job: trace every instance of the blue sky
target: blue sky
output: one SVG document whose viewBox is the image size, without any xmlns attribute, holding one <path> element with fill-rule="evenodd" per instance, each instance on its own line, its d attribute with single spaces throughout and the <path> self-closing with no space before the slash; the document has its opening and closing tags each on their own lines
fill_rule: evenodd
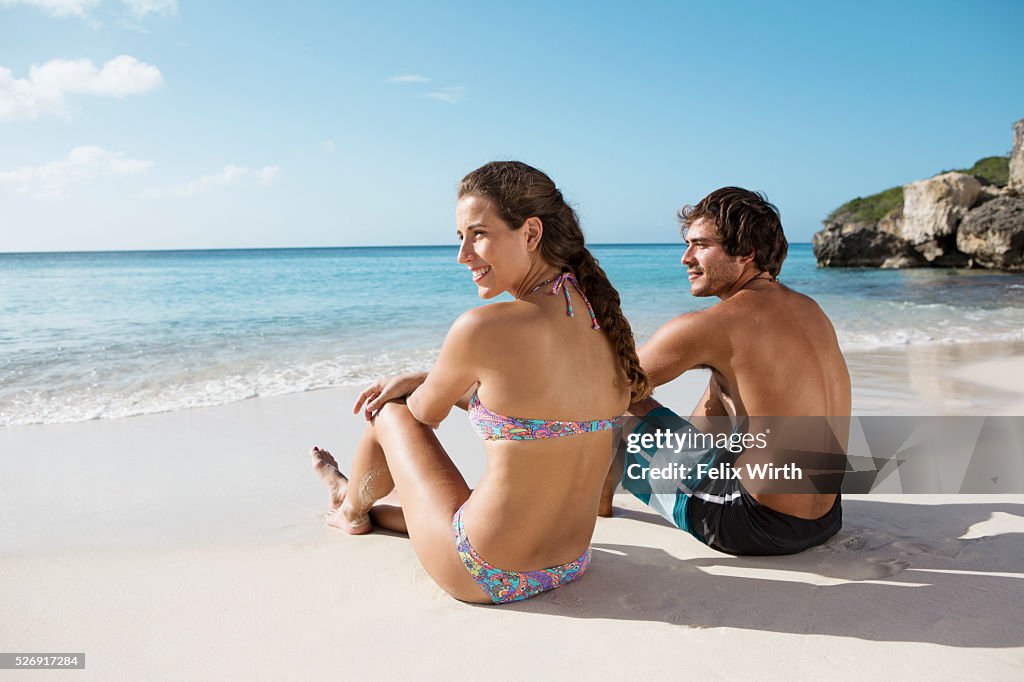
<svg viewBox="0 0 1024 682">
<path fill-rule="evenodd" d="M 453 240 L 454 189 L 462 175 L 488 160 L 518 158 L 546 170 L 578 207 L 591 242 L 667 242 L 679 238 L 673 213 L 717 187 L 731 183 L 765 191 L 780 208 L 790 241 L 807 242 L 829 210 L 846 200 L 1010 150 L 1013 121 L 1023 117 L 1024 3 L 638 3 L 626 8 L 620 3 L 374 3 L 322 2 L 244 3 L 155 0 L 0 0 L 0 251 L 442 244 Z"/>
</svg>

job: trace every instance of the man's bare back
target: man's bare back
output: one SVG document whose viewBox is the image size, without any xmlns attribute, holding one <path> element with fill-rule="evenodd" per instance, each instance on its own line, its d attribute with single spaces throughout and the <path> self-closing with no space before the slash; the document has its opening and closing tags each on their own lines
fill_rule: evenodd
<svg viewBox="0 0 1024 682">
<path fill-rule="evenodd" d="M 714 328 L 723 343 L 713 345 L 714 357 L 708 364 L 713 376 L 707 394 L 695 411 L 694 415 L 825 416 L 850 414 L 850 385 L 848 372 L 831 323 L 813 300 L 777 282 L 755 279 L 741 291 L 720 304 L 695 314 L 707 318 L 702 325 Z"/>
<path fill-rule="evenodd" d="M 755 278 L 736 294 L 708 309 L 677 318 L 670 331 L 682 344 L 691 334 L 710 339 L 698 365 L 711 369 L 712 375 L 708 386 L 692 416 L 837 417 L 836 430 L 845 448 L 844 426 L 850 414 L 850 379 L 832 324 L 813 300 L 775 281 Z M 750 490 L 756 500 L 775 510 L 803 518 L 818 518 L 832 506 L 836 495 L 780 494 L 760 494 Z M 679 362 L 662 356 L 673 346 L 653 340 L 639 350 L 640 360 L 656 385 L 667 383 L 681 374 Z M 652 402 L 631 406 L 631 414 L 644 415 L 656 406 Z M 741 467 L 745 460 L 741 457 L 737 462 Z"/>
<path fill-rule="evenodd" d="M 776 210 L 761 197 L 740 188 L 724 188 L 703 199 L 691 220 L 684 217 L 687 248 L 682 258 L 693 296 L 718 296 L 722 301 L 708 309 L 681 315 L 664 324 L 638 352 L 640 362 L 655 386 L 666 384 L 692 368 L 710 368 L 712 377 L 691 418 L 710 417 L 817 417 L 844 450 L 851 407 L 851 389 L 848 371 L 830 321 L 814 300 L 781 284 L 776 277 L 787 249 Z M 766 492 L 754 481 L 744 480 L 744 489 L 757 503 L 783 514 L 813 520 L 827 515 L 836 503 L 836 494 L 799 494 Z M 756 229 L 756 219 L 763 217 L 778 236 L 763 238 L 756 248 L 737 248 L 737 234 L 749 234 Z M 629 413 L 642 418 L 660 405 L 653 398 L 631 405 Z M 747 221 L 746 210 L 755 226 L 730 224 L 720 231 L 718 221 Z M 735 461 L 738 468 L 760 454 L 747 451 Z M 610 513 L 611 489 L 607 489 L 602 509 Z"/>
</svg>

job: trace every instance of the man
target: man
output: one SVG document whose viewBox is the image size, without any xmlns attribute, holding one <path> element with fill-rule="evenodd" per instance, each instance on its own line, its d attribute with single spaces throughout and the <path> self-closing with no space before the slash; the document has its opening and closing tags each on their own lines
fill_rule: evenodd
<svg viewBox="0 0 1024 682">
<path fill-rule="evenodd" d="M 749 434 L 759 417 L 772 417 L 776 433 L 760 436 L 767 441 L 790 440 L 775 452 L 815 451 L 841 455 L 845 450 L 852 395 L 849 376 L 833 327 L 819 306 L 810 298 L 783 285 L 777 278 L 788 249 L 777 209 L 762 195 L 733 186 L 715 191 L 678 214 L 687 248 L 682 258 L 694 296 L 717 296 L 722 301 L 707 309 L 678 316 L 663 325 L 639 351 L 639 360 L 655 386 L 664 385 L 694 367 L 711 369 L 710 382 L 691 418 L 692 423 L 704 425 L 726 418 L 734 432 L 743 421 Z M 767 484 L 749 475 L 744 465 L 773 457 L 748 446 L 738 457 L 726 450 L 691 452 L 690 464 L 704 461 L 703 477 L 692 474 L 660 507 L 630 486 L 630 475 L 639 471 L 636 466 L 622 470 L 622 452 L 609 475 L 601 506 L 601 515 L 610 515 L 612 496 L 621 474 L 623 484 L 677 525 L 713 547 L 733 554 L 784 554 L 797 552 L 823 542 L 841 528 L 841 508 L 835 476 L 830 487 L 799 488 Z M 629 414 L 643 419 L 633 433 L 641 433 L 672 413 L 651 398 L 630 406 Z M 706 476 L 720 461 L 743 474 L 726 481 Z M 692 425 L 676 417 L 675 424 L 700 434 Z M 821 425 L 834 446 L 822 445 Z M 792 443 L 794 439 L 812 443 L 808 446 Z"/>
</svg>

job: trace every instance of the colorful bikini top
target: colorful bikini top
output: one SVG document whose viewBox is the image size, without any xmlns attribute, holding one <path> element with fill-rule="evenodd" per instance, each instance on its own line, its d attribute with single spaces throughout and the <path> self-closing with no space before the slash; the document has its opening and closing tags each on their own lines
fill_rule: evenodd
<svg viewBox="0 0 1024 682">
<path fill-rule="evenodd" d="M 482 404 L 476 391 L 469 401 L 469 417 L 472 426 L 484 440 L 530 440 L 588 433 L 620 427 L 623 421 L 622 417 L 580 422 L 521 418 L 505 416 L 495 413 Z M 591 317 L 593 329 L 598 331 L 600 328 L 592 307 L 575 278 L 570 272 L 565 272 L 560 275 L 541 283 L 529 293 L 533 293 L 548 283 L 555 282 L 550 294 L 557 294 L 559 287 L 563 289 L 567 304 L 567 315 L 573 318 L 574 314 L 568 284 L 572 284 L 580 294 L 586 304 Z"/>
<path fill-rule="evenodd" d="M 495 413 L 482 404 L 475 391 L 469 402 L 469 416 L 471 424 L 478 434 L 485 440 L 530 440 L 574 435 L 616 428 L 620 427 L 623 421 L 622 416 L 605 419 L 580 422 L 521 418 L 505 416 Z"/>
</svg>

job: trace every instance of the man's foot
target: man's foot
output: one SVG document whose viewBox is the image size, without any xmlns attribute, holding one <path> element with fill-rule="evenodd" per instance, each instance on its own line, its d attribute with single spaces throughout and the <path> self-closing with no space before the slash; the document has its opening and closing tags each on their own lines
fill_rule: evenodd
<svg viewBox="0 0 1024 682">
<path fill-rule="evenodd" d="M 336 460 L 328 451 L 314 446 L 311 451 L 313 470 L 329 488 L 331 509 L 325 513 L 324 518 L 328 525 L 338 528 L 352 534 L 362 534 L 372 531 L 372 525 L 367 515 L 355 514 L 349 506 L 344 504 L 348 488 L 348 479 L 339 471 Z"/>
</svg>

